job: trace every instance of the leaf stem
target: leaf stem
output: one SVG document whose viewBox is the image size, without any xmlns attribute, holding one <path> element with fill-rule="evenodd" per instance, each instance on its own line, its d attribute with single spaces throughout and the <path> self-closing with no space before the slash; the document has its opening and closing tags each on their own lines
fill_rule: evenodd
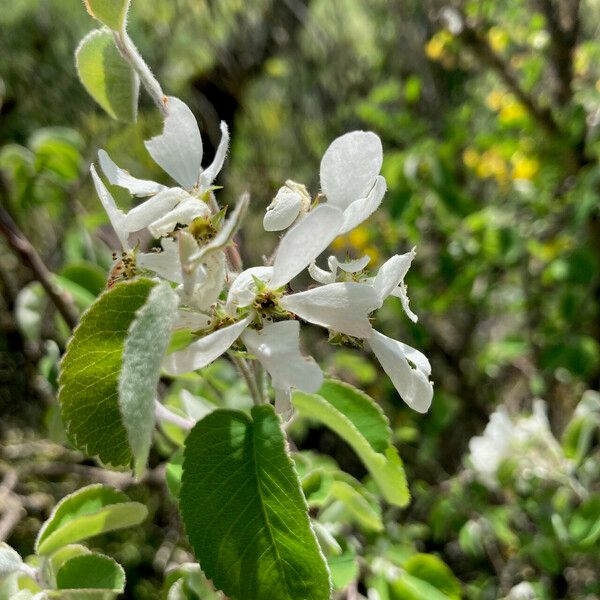
<svg viewBox="0 0 600 600">
<path fill-rule="evenodd" d="M 263 399 L 260 393 L 255 376 L 245 359 L 238 356 L 232 352 L 228 352 L 232 360 L 236 365 L 240 373 L 243 377 L 246 383 L 255 405 L 258 406 L 263 404 Z"/>
<path fill-rule="evenodd" d="M 117 47 L 124 59 L 128 62 L 138 75 L 142 84 L 165 118 L 168 113 L 166 98 L 160 84 L 138 51 L 133 42 L 124 29 L 121 31 L 113 31 L 114 40 Z"/>
<path fill-rule="evenodd" d="M 173 412 L 156 399 L 155 402 L 155 415 L 156 419 L 165 422 L 171 423 L 187 431 L 191 430 L 195 426 L 195 421 L 192 419 L 188 419 Z"/>
</svg>

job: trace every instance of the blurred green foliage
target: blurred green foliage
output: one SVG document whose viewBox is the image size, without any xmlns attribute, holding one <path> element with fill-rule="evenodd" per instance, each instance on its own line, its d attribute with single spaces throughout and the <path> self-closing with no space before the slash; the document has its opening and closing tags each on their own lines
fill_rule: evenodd
<svg viewBox="0 0 600 600">
<path fill-rule="evenodd" d="M 243 2 L 236 0 L 136 0 L 129 31 L 168 91 L 185 99 L 199 116 L 209 154 L 218 140 L 218 119 L 226 119 L 234 132 L 225 193 L 230 200 L 249 189 L 254 206 L 243 244 L 253 261 L 270 252 L 276 242 L 260 229 L 263 210 L 286 177 L 317 187 L 318 160 L 331 139 L 350 129 L 373 129 L 384 141 L 387 192 L 383 207 L 372 220 L 334 243 L 334 250 L 357 257 L 366 252 L 376 261 L 416 245 L 418 254 L 407 279 L 413 309 L 421 318 L 416 326 L 403 317 L 399 301 L 380 314 L 382 331 L 421 349 L 432 361 L 436 392 L 431 412 L 423 417 L 408 410 L 368 359 L 350 348 L 322 359 L 331 373 L 364 389 L 381 403 L 390 418 L 414 497 L 409 509 L 365 510 L 371 498 L 352 495 L 353 480 L 366 474 L 350 449 L 330 433 L 301 422 L 291 432 L 301 452 L 299 472 L 318 461 L 324 480 L 304 482 L 320 524 L 344 544 L 328 557 L 338 589 L 359 578 L 358 591 L 372 600 L 533 598 L 589 600 L 600 597 L 600 430 L 596 391 L 600 380 L 600 230 L 599 197 L 600 3 L 565 0 L 465 0 L 450 7 L 437 0 L 304 0 Z M 117 244 L 91 188 L 86 168 L 100 146 L 138 176 L 161 180 L 141 141 L 158 130 L 160 117 L 143 98 L 137 125 L 114 123 L 97 108 L 77 81 L 72 52 L 93 21 L 80 7 L 60 0 L 13 0 L 0 11 L 0 201 L 42 256 L 60 286 L 82 312 L 101 291 Z M 26 554 L 36 531 L 58 498 L 98 476 L 95 467 L 46 440 L 65 441 L 54 403 L 57 363 L 69 331 L 25 266 L 4 242 L 0 242 L 0 392 L 1 474 L 18 473 L 15 489 L 30 515 L 16 524 L 10 542 Z M 553 436 L 561 441 L 565 470 L 522 473 L 515 461 L 504 460 L 491 489 L 482 482 L 468 457 L 468 440 L 482 432 L 492 411 L 502 405 L 513 415 L 530 412 L 534 397 L 546 400 Z M 133 534 L 111 534 L 97 546 L 126 566 L 130 598 L 158 598 L 166 566 L 194 560 L 182 543 L 173 500 L 152 480 L 129 488 L 128 495 L 149 505 L 148 525 Z M 238 407 L 245 399 L 230 364 L 218 361 L 202 376 L 178 380 L 168 393 L 176 407 L 182 386 L 215 403 Z M 166 582 L 181 587 L 181 598 L 212 598 L 208 584 L 192 566 L 184 565 Z M 169 458 L 181 441 L 166 427 L 152 456 L 154 466 Z M 334 493 L 324 502 L 320 486 L 334 482 Z M 171 489 L 177 489 L 177 460 L 172 463 Z M 355 504 L 341 502 L 334 494 L 351 495 Z M 131 201 L 114 189 L 118 202 Z M 333 458 L 314 457 L 314 448 Z"/>
</svg>

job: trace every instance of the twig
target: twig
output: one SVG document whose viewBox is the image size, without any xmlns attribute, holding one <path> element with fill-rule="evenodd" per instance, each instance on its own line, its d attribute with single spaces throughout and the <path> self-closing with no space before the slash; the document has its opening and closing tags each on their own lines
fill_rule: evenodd
<svg viewBox="0 0 600 600">
<path fill-rule="evenodd" d="M 42 286 L 63 318 L 72 330 L 78 324 L 78 313 L 70 298 L 58 288 L 52 280 L 52 275 L 33 246 L 21 231 L 5 208 L 0 203 L 0 231 L 4 236 L 10 246 L 19 256 L 24 263 L 33 271 L 35 278 Z M 4 190 L 0 181 L 0 195 L 4 201 Z"/>
<path fill-rule="evenodd" d="M 255 405 L 259 405 L 263 404 L 263 400 L 259 391 L 255 377 L 245 359 L 235 355 L 233 352 L 229 352 L 229 356 L 236 365 L 240 373 L 243 377 L 246 383 Z"/>
</svg>

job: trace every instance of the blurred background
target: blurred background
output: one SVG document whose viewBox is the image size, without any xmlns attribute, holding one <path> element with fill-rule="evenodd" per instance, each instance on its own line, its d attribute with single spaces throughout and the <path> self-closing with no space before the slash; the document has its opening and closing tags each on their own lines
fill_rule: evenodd
<svg viewBox="0 0 600 600">
<path fill-rule="evenodd" d="M 219 201 L 230 204 L 246 189 L 252 194 L 251 214 L 241 237 L 244 259 L 255 264 L 275 247 L 276 236 L 262 232 L 263 211 L 286 178 L 304 183 L 316 194 L 320 158 L 332 139 L 351 129 L 372 129 L 383 139 L 388 191 L 381 209 L 367 222 L 333 244 L 338 256 L 370 254 L 375 265 L 416 245 L 418 255 L 407 277 L 411 306 L 421 319 L 413 325 L 393 298 L 379 314 L 380 330 L 422 350 L 432 362 L 435 395 L 431 412 L 421 417 L 407 408 L 367 354 L 343 348 L 333 354 L 316 334 L 309 342 L 330 372 L 363 388 L 382 404 L 391 421 L 414 497 L 409 509 L 385 511 L 387 534 L 369 537 L 370 553 L 393 564 L 409 549 L 438 554 L 454 573 L 458 585 L 444 597 L 482 599 L 600 599 L 600 319 L 600 37 L 600 3 L 596 0 L 467 0 L 450 3 L 433 0 L 133 0 L 128 31 L 168 93 L 184 99 L 199 118 L 208 162 L 219 139 L 219 120 L 226 120 L 232 132 L 232 148 L 220 181 Z M 137 177 L 166 181 L 143 147 L 143 141 L 160 130 L 160 116 L 143 94 L 138 123 L 128 126 L 111 120 L 94 103 L 77 80 L 72 51 L 95 23 L 76 0 L 6 0 L 0 3 L 0 230 L 13 220 L 81 312 L 103 288 L 117 243 L 90 183 L 88 168 L 100 147 Z M 172 556 L 189 556 L 180 536 L 175 504 L 155 480 L 132 486 L 126 475 L 105 473 L 67 446 L 55 403 L 57 363 L 70 331 L 29 268 L 27 248 L 19 250 L 0 237 L 0 535 L 27 555 L 39 525 L 59 497 L 96 479 L 122 487 L 151 508 L 148 525 L 132 533 L 108 536 L 97 544 L 127 567 L 131 598 L 161 598 L 163 568 Z M 351 451 L 328 431 L 304 426 L 294 433 L 299 448 L 324 451 L 357 478 L 365 474 Z M 422 598 L 376 582 L 359 584 L 361 593 L 382 600 Z M 481 437 L 492 413 L 511 419 L 511 445 L 504 449 L 491 428 Z M 232 376 L 227 363 L 215 366 L 216 376 L 226 388 Z M 167 439 L 158 442 L 155 465 L 169 452 Z M 113 188 L 118 203 L 127 208 L 132 199 Z M 530 417 L 537 398 L 546 402 L 543 408 Z"/>
</svg>

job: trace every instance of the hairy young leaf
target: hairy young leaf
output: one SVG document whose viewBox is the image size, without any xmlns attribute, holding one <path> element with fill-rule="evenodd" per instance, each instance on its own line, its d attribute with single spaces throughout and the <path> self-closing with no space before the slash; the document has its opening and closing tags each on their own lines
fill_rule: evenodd
<svg viewBox="0 0 600 600">
<path fill-rule="evenodd" d="M 112 118 L 126 122 L 135 122 L 137 114 L 137 109 L 139 89 L 139 78 L 129 64 L 123 59 L 115 45 L 111 31 L 106 30 L 94 30 L 84 37 L 76 51 L 76 64 L 80 80 L 88 92 L 94 99 Z"/>
<path fill-rule="evenodd" d="M 130 0 L 84 0 L 88 13 L 108 27 L 113 30 L 118 31 L 124 27 L 130 2 Z"/>
<path fill-rule="evenodd" d="M 118 385 L 126 336 L 138 310 L 142 307 L 155 283 L 148 279 L 137 279 L 130 282 L 123 282 L 101 295 L 83 316 L 70 341 L 61 365 L 59 399 L 63 419 L 70 437 L 76 446 L 88 455 L 97 455 L 105 464 L 129 466 L 132 459 L 127 433 L 123 423 L 118 401 Z"/>
<path fill-rule="evenodd" d="M 13 573 L 19 571 L 23 563 L 21 557 L 12 547 L 5 543 L 0 543 L 0 579 L 4 578 Z"/>
<path fill-rule="evenodd" d="M 125 585 L 125 574 L 123 568 L 109 556 L 93 553 L 74 557 L 64 563 L 57 573 L 56 582 L 58 590 L 104 590 L 116 593 L 123 593 Z M 65 597 L 63 592 L 60 597 Z M 72 598 L 78 598 L 74 594 Z"/>
<path fill-rule="evenodd" d="M 65 546 L 110 531 L 139 524 L 147 517 L 147 508 L 142 504 L 133 502 L 122 492 L 99 484 L 95 484 L 80 489 L 62 499 L 55 507 L 51 515 L 39 531 L 35 546 L 36 553 L 48 555 Z"/>
<path fill-rule="evenodd" d="M 162 282 L 151 289 L 146 302 L 136 313 L 135 318 L 131 324 L 125 342 L 121 371 L 118 382 L 118 401 L 132 454 L 134 459 L 134 467 L 136 474 L 140 475 L 145 468 L 152 441 L 152 435 L 155 423 L 154 406 L 156 391 L 161 369 L 161 363 L 169 343 L 171 326 L 175 318 L 178 300 L 176 294 L 167 282 Z"/>
<path fill-rule="evenodd" d="M 182 515 L 190 541 L 206 575 L 229 596 L 237 600 L 328 600 L 330 588 L 328 571 L 308 519 L 306 503 L 301 493 L 298 479 L 286 450 L 278 418 L 271 406 L 252 407 L 251 418 L 241 411 L 216 410 L 198 423 L 187 438 L 180 501 Z"/>
<path fill-rule="evenodd" d="M 403 466 L 396 449 L 391 443 L 391 434 L 385 418 L 380 424 L 378 429 L 373 427 L 375 419 L 364 420 L 363 403 L 367 397 L 374 404 L 373 400 L 366 395 L 354 396 L 355 402 L 351 411 L 352 420 L 320 394 L 310 394 L 295 392 L 293 396 L 293 403 L 300 415 L 318 420 L 342 437 L 354 450 L 368 469 L 387 501 L 398 506 L 405 506 L 410 498 Z M 382 453 L 377 451 L 369 440 L 378 440 L 378 447 L 387 430 L 387 446 Z M 348 395 L 344 406 L 352 402 Z M 363 432 L 363 423 L 368 423 Z"/>
</svg>

